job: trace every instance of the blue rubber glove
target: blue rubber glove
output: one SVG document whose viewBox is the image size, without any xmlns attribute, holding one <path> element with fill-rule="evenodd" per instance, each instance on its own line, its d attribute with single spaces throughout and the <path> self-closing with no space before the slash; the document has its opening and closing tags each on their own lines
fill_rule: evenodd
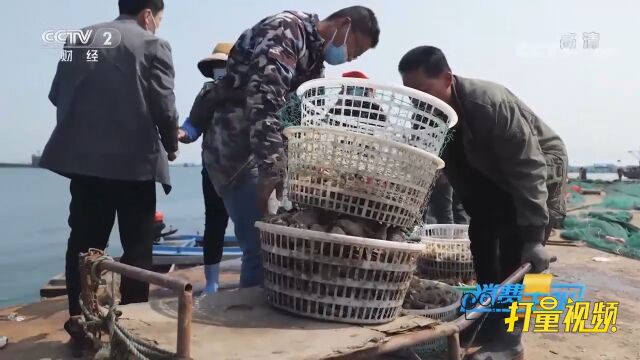
<svg viewBox="0 0 640 360">
<path fill-rule="evenodd" d="M 190 143 L 196 141 L 202 133 L 189 121 L 189 118 L 187 118 L 180 128 L 184 133 L 183 137 L 179 130 L 178 140 L 183 143 Z"/>
</svg>

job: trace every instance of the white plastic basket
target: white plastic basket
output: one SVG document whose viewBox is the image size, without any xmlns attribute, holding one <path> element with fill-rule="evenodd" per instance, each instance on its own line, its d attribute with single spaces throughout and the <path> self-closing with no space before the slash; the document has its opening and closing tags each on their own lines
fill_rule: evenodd
<svg viewBox="0 0 640 360">
<path fill-rule="evenodd" d="M 364 134 L 373 135 L 379 138 L 391 140 L 417 147 L 438 156 L 443 147 L 449 128 L 457 124 L 457 115 L 451 107 L 441 100 L 423 92 L 402 86 L 393 86 L 376 84 L 363 79 L 339 78 L 337 79 L 317 79 L 306 82 L 298 87 L 297 94 L 301 102 L 301 124 L 307 126 L 316 126 L 323 125 L 336 127 Z"/>
<path fill-rule="evenodd" d="M 475 273 L 473 263 L 473 259 L 470 248 L 470 241 L 468 235 L 468 225 L 440 224 L 434 225 L 425 225 L 420 228 L 421 241 L 425 246 L 425 251 L 418 261 L 418 271 L 425 277 L 445 281 L 452 283 L 469 283 L 475 279 Z"/>
<path fill-rule="evenodd" d="M 461 304 L 462 292 L 446 284 L 441 284 L 458 295 L 457 301 L 445 307 L 425 310 L 417 310 L 403 309 L 401 313 L 423 316 L 442 322 L 447 322 L 455 320 L 458 317 Z M 412 350 L 422 359 L 430 359 L 434 353 L 445 351 L 447 344 L 446 336 L 435 340 L 422 343 L 413 347 Z M 430 281 L 424 279 L 421 281 Z"/>
<path fill-rule="evenodd" d="M 357 324 L 373 324 L 384 323 L 394 320 L 400 312 L 402 304 L 416 265 L 416 261 L 423 248 L 421 244 L 403 243 L 333 234 L 257 222 L 256 227 L 260 230 L 265 278 L 264 286 L 268 302 L 275 307 L 303 316 L 320 319 Z"/>
<path fill-rule="evenodd" d="M 286 128 L 284 132 L 288 139 L 288 196 L 292 202 L 357 216 L 403 227 L 411 227 L 421 222 L 423 211 L 430 189 L 438 170 L 444 167 L 444 162 L 436 156 L 417 148 L 368 135 L 351 132 L 331 127 L 316 127 L 299 126 Z"/>
</svg>

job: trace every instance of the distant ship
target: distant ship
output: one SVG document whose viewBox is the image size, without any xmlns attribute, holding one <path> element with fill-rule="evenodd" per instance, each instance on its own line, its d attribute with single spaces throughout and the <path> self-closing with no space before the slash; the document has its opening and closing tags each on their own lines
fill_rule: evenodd
<svg viewBox="0 0 640 360">
<path fill-rule="evenodd" d="M 635 180 L 640 179 L 640 166 L 627 166 L 623 168 L 622 172 L 624 176 L 630 179 L 634 179 Z"/>
</svg>

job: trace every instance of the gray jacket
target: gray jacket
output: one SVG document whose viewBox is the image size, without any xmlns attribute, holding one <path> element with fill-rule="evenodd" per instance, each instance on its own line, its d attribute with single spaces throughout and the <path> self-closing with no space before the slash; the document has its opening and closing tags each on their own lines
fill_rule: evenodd
<svg viewBox="0 0 640 360">
<path fill-rule="evenodd" d="M 72 48 L 72 62 L 60 61 L 50 90 L 49 99 L 57 109 L 57 124 L 43 152 L 40 164 L 43 167 L 66 176 L 81 175 L 110 179 L 136 181 L 154 180 L 163 184 L 167 193 L 170 188 L 167 154 L 178 150 L 177 136 L 178 116 L 175 105 L 174 86 L 174 73 L 170 44 L 140 27 L 132 17 L 120 16 L 115 21 L 91 26 L 86 29 L 114 28 L 120 32 L 122 40 L 116 48 L 99 48 L 97 62 L 87 62 L 87 48 Z"/>
<path fill-rule="evenodd" d="M 503 86 L 487 81 L 471 79 L 455 76 L 454 87 L 455 107 L 460 119 L 459 125 L 464 133 L 464 154 L 470 165 L 510 194 L 516 208 L 518 226 L 546 227 L 550 220 L 559 221 L 564 217 L 566 210 L 562 188 L 566 178 L 567 158 L 566 148 L 561 138 L 528 107 L 510 91 Z M 455 173 L 449 174 L 445 167 L 449 179 L 461 196 L 468 190 L 465 184 L 474 179 L 457 179 Z M 456 166 L 447 162 L 446 167 Z M 444 161 L 448 161 L 445 152 Z"/>
</svg>

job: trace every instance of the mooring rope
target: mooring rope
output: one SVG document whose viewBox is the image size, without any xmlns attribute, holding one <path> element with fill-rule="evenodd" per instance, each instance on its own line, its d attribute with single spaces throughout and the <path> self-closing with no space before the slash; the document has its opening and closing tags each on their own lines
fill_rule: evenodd
<svg viewBox="0 0 640 360">
<path fill-rule="evenodd" d="M 115 348 L 119 345 L 124 345 L 129 354 L 133 355 L 136 359 L 147 360 L 165 360 L 178 359 L 177 354 L 160 348 L 148 342 L 142 340 L 138 338 L 118 323 L 117 303 L 112 293 L 111 299 L 111 303 L 104 315 L 98 309 L 98 314 L 93 314 L 85 305 L 81 297 L 80 302 L 80 306 L 85 319 L 85 325 L 93 330 L 108 332 L 110 339 L 110 344 L 103 344 L 103 349 L 107 351 L 111 357 Z M 110 256 L 102 255 L 95 260 L 91 267 L 91 280 L 96 284 L 100 284 L 101 278 L 98 272 L 98 265 L 104 261 L 114 261 Z"/>
</svg>

